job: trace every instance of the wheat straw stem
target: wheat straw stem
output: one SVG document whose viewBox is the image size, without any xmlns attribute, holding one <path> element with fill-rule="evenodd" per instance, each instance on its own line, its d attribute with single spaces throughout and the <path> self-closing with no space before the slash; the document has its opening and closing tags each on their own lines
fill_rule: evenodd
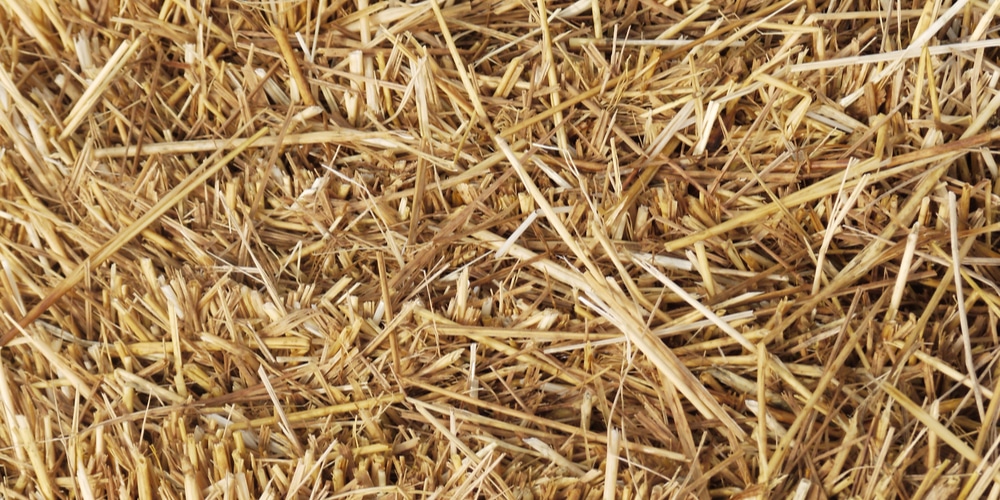
<svg viewBox="0 0 1000 500">
<path fill-rule="evenodd" d="M 958 218 L 956 196 L 953 191 L 948 191 L 948 209 L 950 221 L 949 228 L 953 275 L 955 283 L 956 306 L 961 328 L 961 336 L 963 344 L 965 361 L 969 377 L 973 384 L 973 389 L 979 413 L 980 421 L 984 418 L 985 410 L 982 391 L 976 375 L 975 364 L 972 352 L 972 346 L 967 313 L 964 298 L 964 280 L 962 272 L 960 248 L 958 237 L 958 228 L 959 222 Z"/>
</svg>

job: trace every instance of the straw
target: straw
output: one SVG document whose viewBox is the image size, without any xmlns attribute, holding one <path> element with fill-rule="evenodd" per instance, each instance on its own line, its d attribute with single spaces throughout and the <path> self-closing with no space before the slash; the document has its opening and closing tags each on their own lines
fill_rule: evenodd
<svg viewBox="0 0 1000 500">
<path fill-rule="evenodd" d="M 158 2 L 0 2 L 0 292 L 0 498 L 272 498 L 973 498 L 997 495 L 997 386 L 994 375 L 1000 311 L 997 156 L 1000 132 L 999 2 L 933 0 L 917 5 L 819 0 L 768 2 L 585 0 L 387 2 L 382 0 Z"/>
</svg>

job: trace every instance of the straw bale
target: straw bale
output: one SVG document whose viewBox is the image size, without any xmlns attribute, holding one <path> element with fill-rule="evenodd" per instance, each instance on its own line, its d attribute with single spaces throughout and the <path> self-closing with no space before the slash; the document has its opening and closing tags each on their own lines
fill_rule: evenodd
<svg viewBox="0 0 1000 500">
<path fill-rule="evenodd" d="M 1000 493 L 997 426 L 998 282 L 1000 73 L 995 2 L 537 0 L 533 1 L 223 0 L 192 2 L 1 0 L 0 15 L 0 495 L 4 498 L 977 498 Z"/>
</svg>

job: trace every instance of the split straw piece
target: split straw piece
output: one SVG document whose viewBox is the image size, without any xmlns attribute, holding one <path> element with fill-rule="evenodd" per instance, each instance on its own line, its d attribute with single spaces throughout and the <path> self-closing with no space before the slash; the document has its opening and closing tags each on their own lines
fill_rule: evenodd
<svg viewBox="0 0 1000 500">
<path fill-rule="evenodd" d="M 899 50 L 860 55 L 824 60 L 820 60 L 803 63 L 792 64 L 788 66 L 789 72 L 805 72 L 856 65 L 871 64 L 916 58 L 921 56 L 922 52 L 916 52 L 910 48 Z M 959 43 L 928 46 L 923 46 L 931 56 L 943 56 L 960 52 L 973 51 L 988 48 L 994 48 L 1000 45 L 1000 40 L 994 39 L 986 39 Z"/>
<path fill-rule="evenodd" d="M 37 319 L 51 306 L 80 282 L 90 270 L 97 268 L 124 246 L 183 199 L 195 189 L 203 184 L 237 156 L 268 132 L 266 127 L 241 143 L 223 158 L 210 167 L 201 167 L 172 190 L 156 204 L 147 213 L 106 243 L 73 270 L 39 303 L 17 322 L 20 328 L 26 328 Z M 6 346 L 17 334 L 19 329 L 16 325 L 0 339 L 0 347 Z"/>
<path fill-rule="evenodd" d="M 113 76 L 119 73 L 127 62 L 145 40 L 145 35 L 141 35 L 129 43 L 123 42 L 112 55 L 99 73 L 77 101 L 64 120 L 64 128 L 59 137 L 60 141 L 66 140 L 87 117 L 90 111 L 100 100 L 105 90 L 109 87 L 113 80 Z"/>
<path fill-rule="evenodd" d="M 981 422 L 985 415 L 985 410 L 982 391 L 977 379 L 975 361 L 973 356 L 968 316 L 965 303 L 963 288 L 963 278 L 961 270 L 961 251 L 958 236 L 958 218 L 956 197 L 954 192 L 948 191 L 949 229 L 952 262 L 955 287 L 956 313 L 959 316 L 966 366 L 970 378 L 973 382 L 973 390 Z"/>
<path fill-rule="evenodd" d="M 390 148 L 400 146 L 393 139 L 409 140 L 410 138 L 387 132 L 365 132 L 342 128 L 331 130 L 285 135 L 283 139 L 276 136 L 265 137 L 245 147 L 268 147 L 292 145 L 309 145 L 329 143 L 341 145 L 360 144 L 376 147 Z M 134 145 L 118 146 L 98 149 L 94 151 L 94 159 L 148 156 L 159 154 L 174 155 L 190 153 L 214 151 L 225 149 L 228 145 L 236 143 L 238 139 L 221 140 L 215 139 L 194 140 L 145 144 L 141 149 Z"/>
<path fill-rule="evenodd" d="M 308 106 L 315 106 L 316 102 L 312 95 L 309 85 L 295 56 L 295 54 L 288 40 L 286 33 L 276 26 L 271 26 L 271 32 L 278 46 L 287 66 L 289 73 L 297 88 L 302 102 Z"/>
<path fill-rule="evenodd" d="M 748 351 L 755 354 L 757 353 L 757 346 L 733 327 L 721 318 L 697 299 L 656 268 L 650 262 L 638 259 L 633 259 L 633 262 L 642 268 L 648 273 L 659 281 L 724 332 Z"/>
</svg>

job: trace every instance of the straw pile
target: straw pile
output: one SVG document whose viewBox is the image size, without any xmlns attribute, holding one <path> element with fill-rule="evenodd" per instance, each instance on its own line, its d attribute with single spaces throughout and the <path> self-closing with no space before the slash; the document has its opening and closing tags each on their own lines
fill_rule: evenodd
<svg viewBox="0 0 1000 500">
<path fill-rule="evenodd" d="M 999 100 L 995 2 L 684 1 L 578 0 L 416 2 L 315 0 L 189 2 L 2 0 L 0 63 L 0 299 L 4 345 L 0 359 L 0 494 L 5 498 L 443 498 L 976 497 L 1000 492 L 997 379 L 998 255 L 992 233 L 999 229 L 996 147 Z"/>
</svg>

